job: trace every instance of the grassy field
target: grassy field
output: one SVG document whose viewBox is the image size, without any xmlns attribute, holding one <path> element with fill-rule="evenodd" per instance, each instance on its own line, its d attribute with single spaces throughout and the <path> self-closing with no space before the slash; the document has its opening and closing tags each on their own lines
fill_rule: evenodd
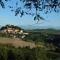
<svg viewBox="0 0 60 60">
<path fill-rule="evenodd" d="M 0 44 L 1 44 L 5 45 L 3 44 L 8 45 L 12 45 L 16 47 L 25 47 L 29 46 L 31 48 L 35 47 L 35 43 L 23 41 L 23 40 L 17 38 L 13 38 L 12 40 L 12 38 L 8 38 L 0 37 Z"/>
</svg>

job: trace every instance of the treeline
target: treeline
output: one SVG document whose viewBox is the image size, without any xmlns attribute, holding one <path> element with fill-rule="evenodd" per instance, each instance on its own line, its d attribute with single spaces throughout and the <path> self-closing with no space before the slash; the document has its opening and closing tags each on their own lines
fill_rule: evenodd
<svg viewBox="0 0 60 60">
<path fill-rule="evenodd" d="M 8 28 L 12 28 L 21 30 L 22 29 L 18 26 L 16 26 L 8 24 L 9 25 L 2 26 L 0 29 L 1 30 L 7 29 Z"/>
<path fill-rule="evenodd" d="M 5 45 L 7 46 L 3 45 L 0 45 L 0 60 L 60 60 L 60 54 L 59 54 L 52 52 L 49 51 L 44 48 L 37 48 L 39 47 L 35 48 L 30 49 L 29 47 L 22 48 L 18 47 L 20 48 L 16 48 L 13 46 Z"/>
</svg>

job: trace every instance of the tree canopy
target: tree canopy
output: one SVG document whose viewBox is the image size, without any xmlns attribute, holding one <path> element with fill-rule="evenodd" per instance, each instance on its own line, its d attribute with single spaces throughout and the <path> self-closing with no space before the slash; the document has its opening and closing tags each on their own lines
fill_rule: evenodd
<svg viewBox="0 0 60 60">
<path fill-rule="evenodd" d="M 60 0 L 4 0 L 0 0 L 0 4 L 2 8 L 5 8 L 6 4 L 5 3 L 7 3 L 7 4 L 7 6 L 12 10 L 10 11 L 14 11 L 15 12 L 15 16 L 20 15 L 21 18 L 22 16 L 28 14 L 26 15 L 30 15 L 34 16 L 34 20 L 40 21 L 38 20 L 44 20 L 44 18 L 40 16 L 40 12 L 42 11 L 46 12 L 44 13 L 46 14 L 50 12 L 51 14 L 51 11 L 59 12 L 60 8 Z M 11 3 L 13 1 L 13 5 L 11 5 L 10 1 Z M 7 2 L 9 2 L 8 4 Z M 9 4 L 10 4 L 10 5 L 9 6 Z"/>
</svg>

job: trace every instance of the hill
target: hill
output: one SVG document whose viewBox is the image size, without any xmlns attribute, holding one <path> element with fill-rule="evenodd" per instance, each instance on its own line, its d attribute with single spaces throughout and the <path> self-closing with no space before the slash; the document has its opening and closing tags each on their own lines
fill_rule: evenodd
<svg viewBox="0 0 60 60">
<path fill-rule="evenodd" d="M 27 42 L 22 40 L 23 39 L 14 38 L 16 39 L 12 38 L 14 39 L 8 38 L 0 37 L 0 44 L 7 45 L 11 45 L 17 47 L 23 47 L 21 48 L 25 47 L 29 47 L 28 46 L 31 48 L 35 47 L 35 43 L 31 42 Z"/>
</svg>

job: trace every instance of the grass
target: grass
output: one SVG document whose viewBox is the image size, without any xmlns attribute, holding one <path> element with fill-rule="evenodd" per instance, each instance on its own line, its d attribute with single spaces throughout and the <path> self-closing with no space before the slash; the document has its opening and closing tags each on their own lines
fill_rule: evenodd
<svg viewBox="0 0 60 60">
<path fill-rule="evenodd" d="M 24 47 L 29 46 L 31 48 L 35 47 L 35 43 L 23 41 L 23 40 L 16 38 L 11 39 L 11 38 L 0 37 L 0 44 L 5 44 L 6 46 L 6 44 L 15 46 L 16 47 Z"/>
</svg>

